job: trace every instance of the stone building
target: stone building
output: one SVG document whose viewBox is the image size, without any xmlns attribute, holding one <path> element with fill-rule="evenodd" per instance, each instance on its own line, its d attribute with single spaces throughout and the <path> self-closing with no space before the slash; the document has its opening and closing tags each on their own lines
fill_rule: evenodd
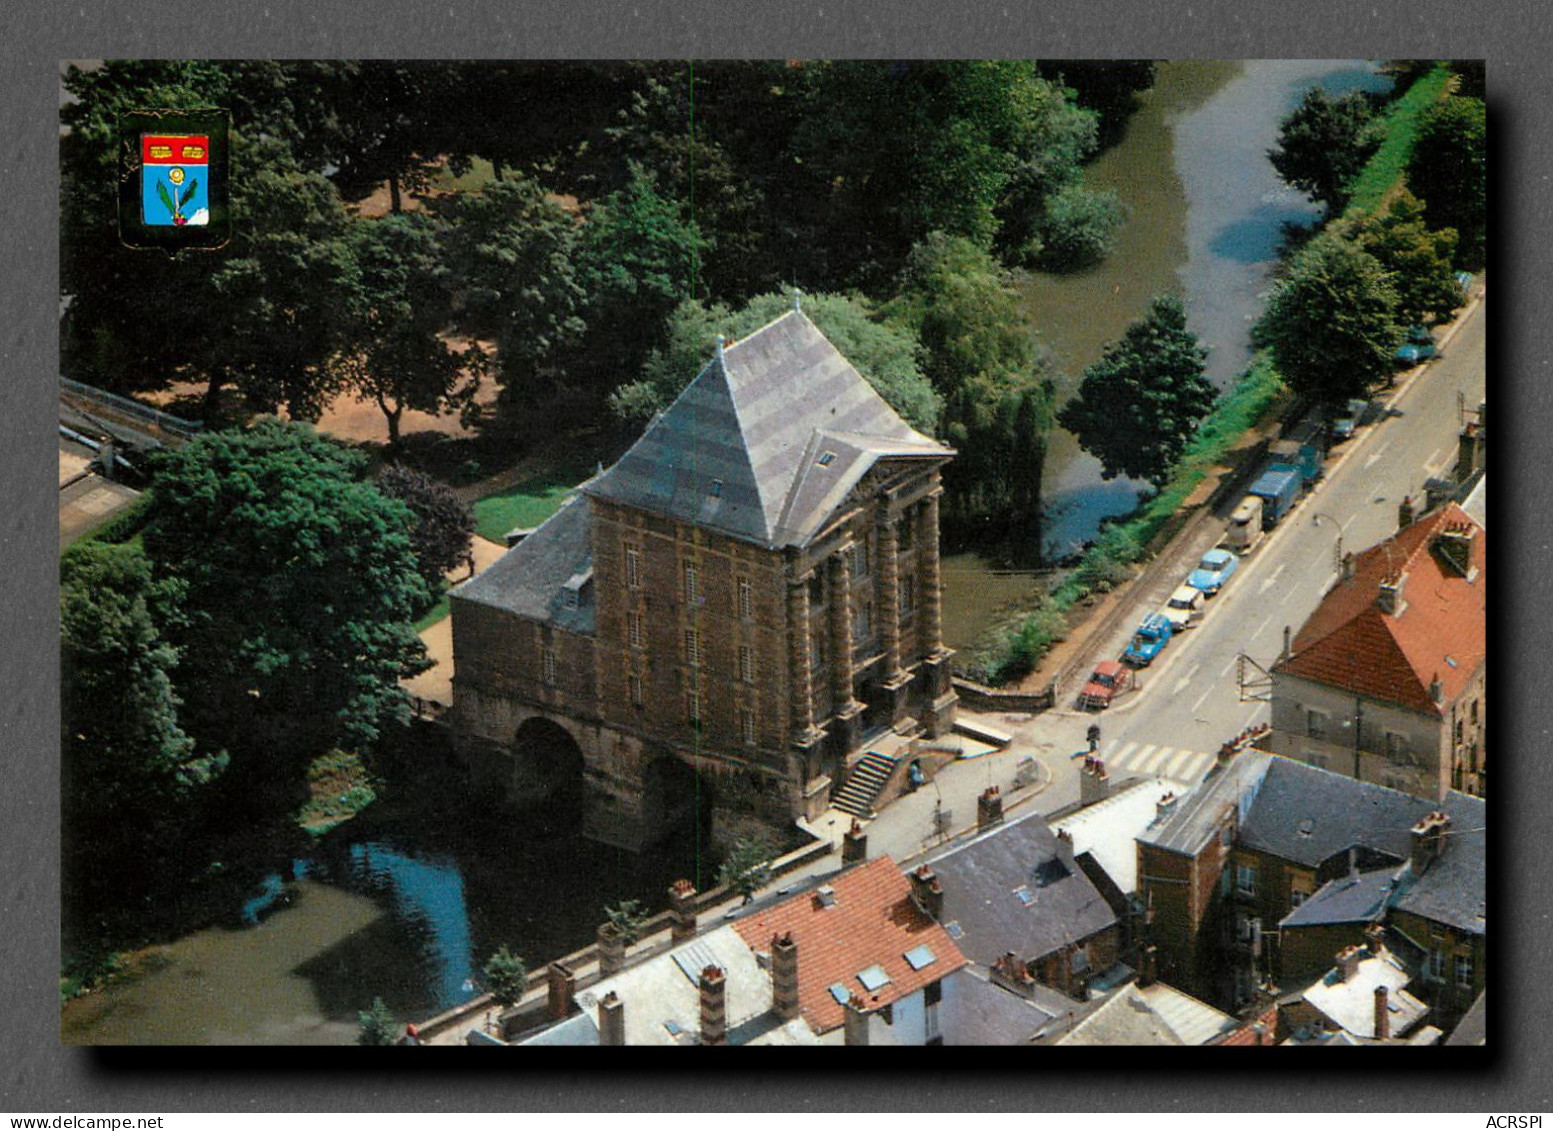
<svg viewBox="0 0 1553 1131">
<path fill-rule="evenodd" d="M 1442 798 L 1451 788 L 1483 796 L 1486 782 L 1486 530 L 1461 506 L 1450 503 L 1402 527 L 1393 537 L 1344 561 L 1342 575 L 1294 638 L 1290 652 L 1272 668 L 1271 732 L 1265 747 L 1315 766 L 1427 797 Z"/>
<path fill-rule="evenodd" d="M 711 816 L 714 840 L 818 814 L 868 739 L 884 730 L 940 734 L 952 726 L 956 701 L 941 632 L 938 521 L 941 467 L 955 453 L 907 426 L 795 305 L 794 310 L 738 342 L 720 344 L 711 362 L 615 465 L 581 486 L 578 496 L 480 576 L 453 591 L 454 723 L 471 752 L 498 766 L 520 796 L 583 784 L 587 835 L 634 850 L 656 841 L 695 803 Z"/>
</svg>

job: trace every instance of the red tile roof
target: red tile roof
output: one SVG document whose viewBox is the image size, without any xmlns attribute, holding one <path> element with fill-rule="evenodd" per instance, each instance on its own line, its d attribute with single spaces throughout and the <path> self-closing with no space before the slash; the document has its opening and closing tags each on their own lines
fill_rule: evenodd
<svg viewBox="0 0 1553 1131">
<path fill-rule="evenodd" d="M 887 855 L 837 874 L 827 882 L 834 893 L 833 905 L 823 906 L 817 892 L 811 891 L 734 922 L 733 927 L 752 949 L 768 953 L 774 935 L 790 933 L 798 949 L 799 996 L 801 1015 L 816 1033 L 825 1033 L 844 1024 L 844 1006 L 830 994 L 829 986 L 840 983 L 873 1008 L 888 1005 L 968 964 L 948 933 L 917 907 L 910 897 L 910 881 Z M 874 992 L 868 992 L 856 976 L 877 963 L 891 980 Z M 920 970 L 913 970 L 904 954 L 926 943 L 936 959 Z"/>
<path fill-rule="evenodd" d="M 1338 583 L 1326 596 L 1293 640 L 1290 657 L 1274 670 L 1423 712 L 1442 714 L 1470 681 L 1486 656 L 1486 530 L 1452 502 L 1354 557 L 1352 578 Z M 1443 557 L 1435 544 L 1435 536 L 1448 531 L 1470 532 L 1470 576 L 1464 576 Z M 1403 577 L 1400 610 L 1396 615 L 1383 612 L 1378 601 L 1381 582 Z M 1437 678 L 1441 685 L 1441 702 L 1430 697 L 1429 686 Z"/>
</svg>

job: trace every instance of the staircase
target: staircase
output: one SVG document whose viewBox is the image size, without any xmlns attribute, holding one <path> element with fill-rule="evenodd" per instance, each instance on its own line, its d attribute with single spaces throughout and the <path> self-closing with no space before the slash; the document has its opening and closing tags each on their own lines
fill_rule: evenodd
<svg viewBox="0 0 1553 1131">
<path fill-rule="evenodd" d="M 844 784 L 832 799 L 832 806 L 849 815 L 865 819 L 873 816 L 873 803 L 894 771 L 898 760 L 896 756 L 887 755 L 869 749 L 852 768 Z"/>
</svg>

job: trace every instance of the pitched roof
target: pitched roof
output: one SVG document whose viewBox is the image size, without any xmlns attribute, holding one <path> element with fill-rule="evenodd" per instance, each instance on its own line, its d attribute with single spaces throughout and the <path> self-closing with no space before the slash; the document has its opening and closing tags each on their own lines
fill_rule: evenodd
<svg viewBox="0 0 1553 1131">
<path fill-rule="evenodd" d="M 800 1014 L 814 1031 L 822 1034 L 843 1025 L 845 1008 L 829 988 L 836 985 L 863 999 L 870 1007 L 885 1006 L 910 995 L 965 965 L 966 959 L 948 933 L 917 907 L 910 897 L 911 883 L 889 856 L 882 856 L 833 876 L 828 882 L 829 894 L 822 896 L 823 888 L 809 891 L 766 908 L 754 909 L 732 927 L 752 950 L 768 951 L 774 935 L 790 934 L 798 949 Z M 877 965 L 888 980 L 871 990 L 858 976 Z M 932 958 L 922 965 L 923 954 L 913 955 L 921 968 L 915 968 L 906 955 L 926 946 Z"/>
<path fill-rule="evenodd" d="M 1305 989 L 1302 999 L 1346 1032 L 1360 1038 L 1375 1038 L 1375 990 L 1382 985 L 1387 988 L 1391 1032 L 1398 1037 L 1423 1017 L 1429 1007 L 1403 988 L 1411 981 L 1411 975 L 1400 960 L 1388 951 L 1377 955 L 1369 955 L 1358 962 L 1353 976 L 1345 981 L 1335 967 Z"/>
<path fill-rule="evenodd" d="M 1447 796 L 1442 807 L 1452 821 L 1445 835 L 1443 852 L 1429 864 L 1421 876 L 1413 876 L 1410 871 L 1399 875 L 1398 892 L 1392 903 L 1393 908 L 1479 935 L 1486 934 L 1486 805 L 1481 799 L 1454 792 Z"/>
<path fill-rule="evenodd" d="M 1334 585 L 1295 637 L 1290 658 L 1279 663 L 1273 670 L 1374 698 L 1431 714 L 1441 714 L 1465 687 L 1486 655 L 1486 530 L 1456 503 L 1448 503 L 1355 557 L 1351 577 Z M 1468 576 L 1453 567 L 1436 546 L 1436 536 L 1454 531 L 1471 532 Z M 1401 605 L 1396 613 L 1382 612 L 1377 600 L 1382 582 L 1402 577 Z M 1439 702 L 1430 696 L 1430 684 L 1438 678 L 1442 688 Z"/>
<path fill-rule="evenodd" d="M 944 891 L 940 922 L 959 924 L 961 949 L 975 961 L 990 966 L 1010 950 L 1029 963 L 1117 924 L 1117 916 L 1075 861 L 1073 849 L 1058 839 L 1040 814 L 1033 814 L 991 829 L 928 860 Z"/>
<path fill-rule="evenodd" d="M 1394 883 L 1396 869 L 1389 868 L 1362 873 L 1351 873 L 1330 881 L 1287 915 L 1279 924 L 1280 929 L 1355 923 L 1376 922 L 1383 914 Z"/>
<path fill-rule="evenodd" d="M 1272 763 L 1281 759 L 1257 749 L 1246 749 L 1225 766 L 1213 768 L 1202 783 L 1178 801 L 1172 814 L 1164 820 L 1153 823 L 1135 838 L 1140 843 L 1176 853 L 1195 855 L 1219 829 L 1232 811 L 1243 813 L 1249 808 Z"/>
<path fill-rule="evenodd" d="M 1071 834 L 1075 855 L 1089 853 L 1123 894 L 1132 895 L 1137 889 L 1137 854 L 1135 838 L 1156 821 L 1159 799 L 1164 793 L 1187 794 L 1190 785 L 1155 775 L 1128 785 L 1111 796 L 1054 822 L 1053 827 Z"/>
<path fill-rule="evenodd" d="M 584 600 L 574 607 L 568 605 L 565 595 L 566 582 L 591 570 L 590 513 L 586 501 L 574 496 L 530 535 L 477 576 L 452 590 L 453 597 L 502 609 L 527 618 L 549 621 L 570 631 L 587 634 L 594 631 L 595 611 L 592 600 Z"/>
<path fill-rule="evenodd" d="M 1048 1000 L 1043 1004 L 992 982 L 972 965 L 957 971 L 946 984 L 946 992 L 938 1010 L 939 1031 L 948 1045 L 1013 1045 L 1026 1043 L 1039 1031 L 1068 1009 L 1079 1009 L 1078 1003 L 1068 1003 L 1064 1009 L 1058 1009 Z"/>
<path fill-rule="evenodd" d="M 612 468 L 583 488 L 587 494 L 693 523 L 768 547 L 801 544 L 813 535 L 846 494 L 880 458 L 895 457 L 947 458 L 954 453 L 906 425 L 803 313 L 795 310 L 723 349 Z"/>
</svg>

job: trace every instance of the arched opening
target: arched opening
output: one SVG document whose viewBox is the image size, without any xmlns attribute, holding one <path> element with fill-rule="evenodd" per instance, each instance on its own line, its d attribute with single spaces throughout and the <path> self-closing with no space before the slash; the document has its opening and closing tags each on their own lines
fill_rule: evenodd
<svg viewBox="0 0 1553 1131">
<path fill-rule="evenodd" d="M 584 783 L 584 759 L 580 746 L 567 730 L 552 720 L 536 716 L 525 721 L 518 729 L 512 745 L 514 763 L 512 780 L 515 801 L 520 805 L 543 803 L 547 805 L 574 806 L 581 803 Z"/>
<path fill-rule="evenodd" d="M 676 846 L 696 855 L 703 855 L 709 850 L 713 801 L 712 783 L 679 758 L 665 754 L 649 764 L 643 779 L 643 811 L 645 832 L 648 842 Z"/>
</svg>

